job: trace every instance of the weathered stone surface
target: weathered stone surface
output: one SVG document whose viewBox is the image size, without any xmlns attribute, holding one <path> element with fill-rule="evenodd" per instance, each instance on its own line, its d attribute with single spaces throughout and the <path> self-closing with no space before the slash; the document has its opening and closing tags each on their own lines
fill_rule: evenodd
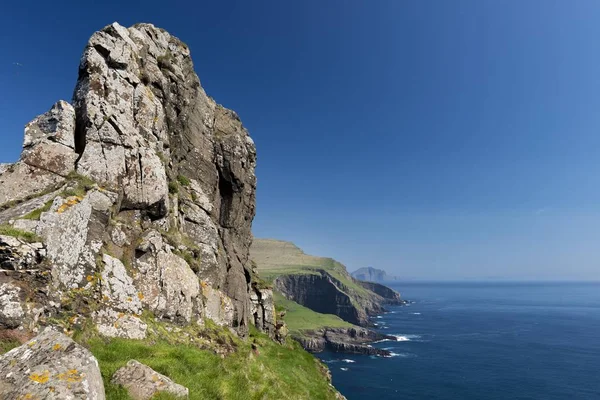
<svg viewBox="0 0 600 400">
<path fill-rule="evenodd" d="M 74 140 L 75 124 L 76 117 L 74 108 L 68 102 L 60 100 L 48 112 L 36 118 L 26 125 L 23 147 L 26 149 L 33 147 L 39 143 L 48 142 L 60 144 L 74 150 L 75 146 Z"/>
<path fill-rule="evenodd" d="M 178 398 L 188 398 L 189 394 L 189 389 L 174 382 L 169 378 L 155 371 L 149 367 L 135 360 L 130 360 L 125 367 L 120 368 L 112 377 L 112 383 L 120 385 L 126 388 L 129 395 L 135 400 L 149 400 L 159 393 L 164 392 Z"/>
<path fill-rule="evenodd" d="M 57 287 L 72 288 L 84 287 L 90 284 L 88 277 L 93 276 L 98 272 L 95 258 L 102 248 L 102 234 L 108 222 L 106 206 L 111 202 L 109 193 L 103 193 L 95 190 L 82 197 L 72 196 L 67 198 L 57 197 L 49 211 L 42 214 L 38 225 L 37 232 L 45 241 L 48 257 L 54 265 L 52 273 Z"/>
<path fill-rule="evenodd" d="M 59 185 L 65 182 L 65 178 L 52 172 L 37 168 L 22 162 L 17 162 L 9 167 L 0 177 L 0 204 L 15 201 L 20 201 L 40 193 L 49 188 L 61 186 Z"/>
<path fill-rule="evenodd" d="M 274 337 L 277 329 L 276 322 L 275 306 L 273 298 L 273 293 L 272 289 L 260 288 L 255 285 L 253 287 L 253 291 L 250 295 L 251 301 L 251 314 L 253 317 L 253 323 L 258 329 L 266 333 L 271 337 Z"/>
<path fill-rule="evenodd" d="M 52 400 L 75 399 L 104 400 L 105 394 L 102 379 L 97 361 L 89 351 L 76 343 L 66 336 L 49 328 L 27 343 L 0 356 L 0 399 L 45 399 Z"/>
<path fill-rule="evenodd" d="M 136 314 L 140 314 L 142 310 L 142 305 L 140 300 L 143 296 L 135 287 L 132 279 L 128 274 L 125 267 L 121 261 L 106 254 L 103 254 L 102 257 L 104 268 L 101 274 L 101 291 L 104 303 L 110 305 L 113 309 Z"/>
<path fill-rule="evenodd" d="M 230 298 L 220 291 L 212 288 L 209 284 L 202 280 L 201 284 L 203 297 L 204 297 L 204 308 L 203 313 L 206 318 L 209 318 L 219 325 L 224 326 L 231 326 L 234 318 L 234 311 L 232 302 Z"/>
<path fill-rule="evenodd" d="M 13 271 L 25 270 L 34 267 L 40 263 L 46 255 L 46 251 L 42 243 L 29 243 L 14 237 L 0 235 L 0 269 L 5 270 L 15 270 Z"/>
<path fill-rule="evenodd" d="M 137 315 L 126 314 L 109 308 L 103 308 L 93 313 L 93 320 L 100 334 L 107 337 L 118 337 L 132 339 L 142 339 L 146 337 L 147 328 L 147 324 L 142 321 Z"/>
<path fill-rule="evenodd" d="M 199 310 L 201 309 L 200 286 L 198 278 L 184 259 L 172 253 L 169 247 L 164 243 L 161 235 L 156 231 L 150 231 L 143 239 L 137 250 L 139 254 L 143 254 L 136 259 L 136 266 L 139 272 L 136 276 L 135 283 L 139 290 L 142 303 L 154 312 L 158 317 L 178 321 L 189 322 L 200 317 Z"/>
<path fill-rule="evenodd" d="M 236 114 L 218 105 L 205 94 L 195 73 L 187 46 L 166 32 L 148 24 L 140 24 L 127 29 L 115 23 L 94 34 L 90 40 L 81 61 L 79 78 L 73 100 L 77 117 L 76 147 L 81 156 L 77 167 L 78 171 L 123 194 L 121 209 L 137 209 L 166 229 L 178 229 L 186 234 L 194 244 L 190 250 L 198 260 L 198 276 L 231 298 L 234 312 L 232 324 L 242 333 L 246 332 L 250 313 L 248 259 L 248 250 L 251 240 L 251 224 L 255 211 L 255 197 L 256 181 L 254 173 L 256 154 L 254 145 Z M 169 181 L 178 188 L 169 200 Z M 163 254 L 171 262 L 183 266 L 176 258 Z M 187 310 L 182 316 L 188 318 Z"/>
<path fill-rule="evenodd" d="M 387 350 L 369 346 L 368 343 L 380 340 L 386 340 L 397 341 L 396 337 L 380 334 L 374 331 L 363 328 L 355 327 L 350 328 L 324 328 L 312 331 L 306 331 L 293 337 L 307 350 L 313 352 L 320 352 L 326 350 L 344 353 L 351 353 L 368 355 L 389 356 L 391 353 Z"/>
<path fill-rule="evenodd" d="M 75 111 L 69 103 L 60 100 L 48 112 L 37 117 L 26 126 L 22 153 L 19 162 L 5 167 L 0 172 L 0 204 L 12 201 L 22 200 L 45 190 L 64 181 L 64 177 L 73 171 L 77 155 L 74 150 L 75 124 Z"/>
<path fill-rule="evenodd" d="M 21 290 L 19 287 L 6 283 L 0 284 L 0 328 L 6 328 L 11 329 L 16 328 L 21 325 L 21 320 L 25 314 L 21 304 L 20 294 Z"/>
<path fill-rule="evenodd" d="M 92 35 L 81 59 L 72 105 L 61 101 L 26 126 L 23 152 L 18 163 L 0 166 L 0 221 L 40 236 L 42 244 L 0 243 L 0 284 L 6 285 L 3 300 L 8 306 L 3 324 L 13 326 L 19 305 L 24 314 L 19 327 L 36 328 L 67 311 L 92 320 L 102 336 L 144 338 L 148 327 L 138 316 L 147 309 L 157 317 L 180 324 L 199 323 L 206 317 L 245 336 L 250 321 L 256 322 L 250 299 L 251 277 L 248 262 L 252 220 L 255 212 L 255 146 L 237 115 L 209 98 L 200 85 L 186 45 L 163 30 L 144 23 L 127 29 L 115 23 Z M 276 327 L 269 320 L 271 306 L 259 299 L 254 309 L 262 317 L 259 325 L 271 334 Z M 50 203 L 50 210 L 23 219 L 27 214 Z"/>
</svg>

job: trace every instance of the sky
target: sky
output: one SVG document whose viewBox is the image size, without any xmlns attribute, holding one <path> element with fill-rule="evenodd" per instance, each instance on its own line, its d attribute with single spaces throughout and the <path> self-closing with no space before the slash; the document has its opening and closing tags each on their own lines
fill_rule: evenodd
<svg viewBox="0 0 600 400">
<path fill-rule="evenodd" d="M 352 270 L 365 266 L 381 268 L 404 279 L 450 280 L 483 279 L 600 280 L 600 2 L 593 0 L 562 1 L 546 0 L 430 0 L 176 1 L 9 1 L 0 16 L 0 120 L 1 132 L 0 163 L 18 160 L 25 124 L 60 99 L 70 100 L 77 76 L 78 61 L 90 34 L 115 21 L 127 26 L 147 21 L 165 29 L 189 44 L 197 72 L 208 95 L 237 112 L 255 140 L 258 151 L 257 213 L 253 228 L 255 236 L 293 241 L 310 254 L 334 257 Z"/>
</svg>

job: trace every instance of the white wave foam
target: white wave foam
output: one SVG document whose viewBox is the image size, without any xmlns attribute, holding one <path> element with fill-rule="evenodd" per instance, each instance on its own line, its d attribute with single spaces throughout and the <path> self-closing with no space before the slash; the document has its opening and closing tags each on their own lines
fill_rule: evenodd
<svg viewBox="0 0 600 400">
<path fill-rule="evenodd" d="M 378 316 L 375 318 L 379 319 L 384 318 L 382 316 Z"/>
<path fill-rule="evenodd" d="M 419 312 L 415 312 L 410 314 L 414 315 L 421 315 L 421 313 Z"/>
<path fill-rule="evenodd" d="M 343 371 L 348 371 L 348 368 L 339 368 Z"/>
<path fill-rule="evenodd" d="M 343 361 L 341 362 L 350 363 L 355 363 L 356 361 L 349 359 L 344 359 L 340 361 Z"/>
<path fill-rule="evenodd" d="M 422 337 L 420 335 L 412 334 L 393 334 L 390 336 L 394 336 L 395 337 L 397 341 L 410 341 L 414 339 L 418 339 Z"/>
<path fill-rule="evenodd" d="M 408 353 L 398 353 L 390 352 L 390 354 L 384 357 L 388 358 L 395 357 L 400 357 L 404 358 L 415 357 L 415 355 Z"/>
</svg>

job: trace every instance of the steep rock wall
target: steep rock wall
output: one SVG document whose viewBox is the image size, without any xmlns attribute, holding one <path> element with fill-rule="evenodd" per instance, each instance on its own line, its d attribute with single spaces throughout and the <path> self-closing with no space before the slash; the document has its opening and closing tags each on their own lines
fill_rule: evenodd
<svg viewBox="0 0 600 400">
<path fill-rule="evenodd" d="M 248 262 L 252 220 L 255 214 L 256 152 L 253 141 L 235 113 L 215 103 L 202 89 L 186 45 L 165 31 L 146 23 L 127 28 L 115 23 L 92 35 L 82 55 L 72 106 L 63 100 L 27 125 L 22 156 L 17 163 L 0 168 L 0 221 L 28 235 L 0 236 L 0 282 L 3 301 L 23 314 L 19 326 L 33 328 L 66 311 L 93 319 L 100 332 L 108 336 L 144 337 L 146 326 L 140 318 L 143 310 L 151 310 L 156 317 L 180 323 L 201 322 L 207 316 L 246 335 L 249 322 L 263 324 L 258 328 L 273 331 L 268 311 L 262 310 L 263 318 L 255 318 L 257 305 L 251 301 L 251 294 L 260 299 L 258 306 L 269 309 L 264 294 L 254 292 Z M 0 316 L 0 328 L 15 325 L 14 318 Z M 38 217 L 22 219 L 34 210 Z"/>
</svg>

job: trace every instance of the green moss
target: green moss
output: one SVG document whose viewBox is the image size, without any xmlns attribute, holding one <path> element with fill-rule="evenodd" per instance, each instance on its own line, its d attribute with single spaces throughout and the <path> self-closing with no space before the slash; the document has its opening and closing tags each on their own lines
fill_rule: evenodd
<svg viewBox="0 0 600 400">
<path fill-rule="evenodd" d="M 305 330 L 313 330 L 325 327 L 350 327 L 354 326 L 335 315 L 327 314 L 321 314 L 304 307 L 297 303 L 284 297 L 279 292 L 274 292 L 274 297 L 276 308 L 279 312 L 283 309 L 286 311 L 284 318 L 290 332 L 298 334 Z"/>
<path fill-rule="evenodd" d="M 21 345 L 21 343 L 15 339 L 0 339 L 0 355 L 4 354 L 9 351 Z"/>
<path fill-rule="evenodd" d="M 37 220 L 39 220 L 43 212 L 47 212 L 51 207 L 53 203 L 53 199 L 47 202 L 41 207 L 29 213 L 22 217 L 22 219 Z"/>
<path fill-rule="evenodd" d="M 30 243 L 37 242 L 41 241 L 41 238 L 33 233 L 18 229 L 6 224 L 2 224 L 4 225 L 0 225 L 0 235 L 10 236 L 13 237 L 18 238 Z"/>
<path fill-rule="evenodd" d="M 99 361 L 108 399 L 129 399 L 124 389 L 110 383 L 112 375 L 131 359 L 135 359 L 172 379 L 174 381 L 189 388 L 191 400 L 200 399 L 229 399 L 233 400 L 262 399 L 335 399 L 335 393 L 324 376 L 322 364 L 293 341 L 280 346 L 264 335 L 252 329 L 248 340 L 244 341 L 231 335 L 226 329 L 207 323 L 212 334 L 235 342 L 236 350 L 223 358 L 209 350 L 203 350 L 196 346 L 171 343 L 165 340 L 151 338 L 141 341 L 122 339 L 105 340 L 97 338 L 89 339 L 86 344 Z M 257 353 L 252 350 L 252 343 L 259 348 Z M 170 398 L 164 395 L 158 399 Z"/>
<path fill-rule="evenodd" d="M 170 194 L 177 194 L 179 191 L 179 186 L 178 182 L 174 181 L 170 181 L 168 185 L 168 189 Z"/>
<path fill-rule="evenodd" d="M 191 182 L 190 181 L 187 177 L 182 175 L 178 175 L 177 180 L 182 186 L 189 186 Z"/>
</svg>

